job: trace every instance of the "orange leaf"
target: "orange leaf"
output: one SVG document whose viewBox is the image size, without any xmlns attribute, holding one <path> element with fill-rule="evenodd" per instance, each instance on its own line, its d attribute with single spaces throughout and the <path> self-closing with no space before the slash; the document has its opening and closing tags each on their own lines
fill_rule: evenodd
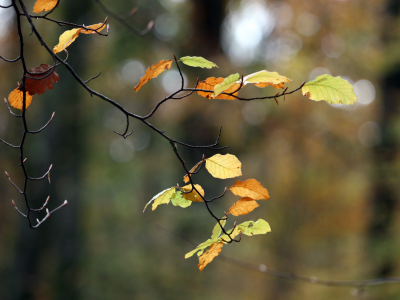
<svg viewBox="0 0 400 300">
<path fill-rule="evenodd" d="M 139 91 L 142 86 L 153 78 L 155 78 L 166 70 L 170 68 L 172 64 L 172 60 L 161 60 L 160 62 L 154 65 L 153 65 L 147 69 L 145 74 L 140 80 L 140 81 L 136 87 L 134 88 L 136 92 Z"/>
<path fill-rule="evenodd" d="M 215 84 L 216 85 L 222 83 L 224 80 L 224 78 L 220 77 L 219 78 L 211 77 L 199 82 L 197 89 L 209 90 L 214 91 Z M 235 100 L 236 98 L 232 96 L 224 94 L 221 94 L 214 98 L 211 98 L 213 92 L 208 92 L 198 91 L 197 93 L 201 96 L 210 99 L 220 99 L 231 100 Z M 236 83 L 228 89 L 223 92 L 228 93 L 229 93 L 235 92 L 234 95 L 237 96 L 239 92 L 236 92 L 235 91 L 240 87 L 240 83 Z"/>
<path fill-rule="evenodd" d="M 87 34 L 98 34 L 96 33 L 106 28 L 106 24 L 104 23 L 100 23 L 98 24 L 91 25 L 89 26 L 84 26 L 89 30 L 82 29 L 81 28 L 80 33 Z"/>
<path fill-rule="evenodd" d="M 200 162 L 199 162 L 189 171 L 190 173 L 194 172 L 197 168 L 202 162 L 201 160 Z M 186 174 L 183 179 L 185 183 L 189 182 L 189 178 L 188 174 Z"/>
<path fill-rule="evenodd" d="M 51 10 L 58 4 L 58 0 L 37 0 L 35 3 L 33 10 L 33 12 L 38 13 L 42 12 L 43 11 L 47 11 Z"/>
<path fill-rule="evenodd" d="M 233 193 L 233 194 L 244 197 L 249 197 L 255 200 L 267 199 L 271 199 L 268 192 L 257 180 L 253 179 L 248 179 L 248 180 L 241 182 L 243 181 L 236 181 L 233 186 L 230 187 L 230 189 Z"/>
<path fill-rule="evenodd" d="M 32 96 L 36 94 L 40 95 L 46 92 L 46 89 L 53 89 L 55 82 L 59 82 L 59 75 L 56 73 L 55 68 L 50 71 L 51 65 L 42 64 L 39 66 L 28 71 L 32 73 L 36 73 L 37 75 L 28 74 L 28 76 L 37 79 L 27 78 L 25 79 L 25 83 L 26 91 Z"/>
<path fill-rule="evenodd" d="M 251 198 L 247 197 L 245 197 L 240 199 L 229 209 L 228 213 L 229 213 L 235 216 L 244 215 L 248 214 L 249 213 L 259 206 L 257 202 Z"/>
<path fill-rule="evenodd" d="M 17 88 L 16 88 L 9 94 L 8 99 L 9 102 L 11 106 L 18 109 L 23 110 L 23 91 L 21 91 Z M 26 93 L 26 108 L 30 105 L 32 100 L 32 96 L 27 92 Z"/>
<path fill-rule="evenodd" d="M 193 191 L 189 193 L 182 193 L 182 196 L 187 200 L 189 200 L 195 202 L 203 202 L 202 195 L 204 198 L 204 191 L 200 185 L 196 184 L 194 185 L 201 195 L 201 197 L 193 188 Z M 187 191 L 187 192 L 192 190 L 192 186 L 190 184 L 181 188 L 182 190 Z"/>
<path fill-rule="evenodd" d="M 198 267 L 201 272 L 216 256 L 218 256 L 222 249 L 223 245 L 223 243 L 213 243 L 208 250 L 199 257 L 199 262 Z"/>
<path fill-rule="evenodd" d="M 254 83 L 254 85 L 260 88 L 263 88 L 268 86 L 272 86 L 276 89 L 284 89 L 285 87 L 285 83 L 281 82 L 283 83 L 276 84 L 270 83 Z"/>
</svg>

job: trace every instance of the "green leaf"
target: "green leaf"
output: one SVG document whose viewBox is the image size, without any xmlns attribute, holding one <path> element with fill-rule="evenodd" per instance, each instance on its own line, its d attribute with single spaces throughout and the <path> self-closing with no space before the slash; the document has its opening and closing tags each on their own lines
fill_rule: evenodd
<svg viewBox="0 0 400 300">
<path fill-rule="evenodd" d="M 212 236 L 211 237 L 212 240 L 216 241 L 220 235 L 222 231 L 221 227 L 219 223 L 217 223 L 214 228 L 212 232 Z M 226 220 L 221 220 L 220 222 L 223 228 L 225 226 L 226 222 Z"/>
<path fill-rule="evenodd" d="M 228 89 L 233 85 L 234 85 L 239 78 L 240 77 L 239 73 L 238 73 L 230 75 L 226 78 L 225 78 L 223 82 L 214 86 L 214 94 L 211 96 L 214 98 L 216 97 L 224 91 Z"/>
<path fill-rule="evenodd" d="M 284 76 L 280 75 L 276 72 L 270 72 L 266 70 L 264 70 L 246 76 L 243 80 L 244 84 L 249 83 L 265 83 L 278 84 L 288 82 L 290 81 L 290 79 Z"/>
<path fill-rule="evenodd" d="M 303 95 L 307 96 L 312 100 L 319 101 L 323 100 L 331 104 L 342 104 L 346 105 L 353 104 L 357 102 L 357 98 L 354 92 L 353 86 L 345 80 L 340 77 L 333 77 L 330 75 L 326 74 L 324 75 L 318 76 L 315 80 L 308 82 L 302 87 L 302 91 Z"/>
<path fill-rule="evenodd" d="M 191 251 L 185 255 L 185 259 L 186 259 L 194 255 L 196 252 L 201 251 L 201 253 L 208 247 L 215 242 L 211 239 L 206 240 L 208 241 L 202 243 L 196 247 L 197 248 Z"/>
<path fill-rule="evenodd" d="M 251 236 L 261 234 L 266 234 L 266 233 L 271 231 L 270 225 L 264 220 L 260 219 L 255 222 L 253 221 L 248 221 L 241 224 L 237 226 L 240 232 L 241 232 L 246 235 Z"/>
<path fill-rule="evenodd" d="M 179 59 L 185 64 L 192 67 L 197 67 L 210 69 L 214 67 L 218 67 L 216 64 L 203 58 L 204 57 L 200 57 L 192 56 L 194 57 L 186 56 Z"/>
<path fill-rule="evenodd" d="M 234 230 L 233 228 L 227 231 L 226 232 L 230 235 L 232 239 L 236 237 L 240 232 L 240 231 L 237 226 Z M 230 241 L 230 239 L 229 237 L 226 233 L 218 238 L 218 242 L 223 242 L 221 243 L 228 244 L 226 243 Z"/>
<path fill-rule="evenodd" d="M 183 208 L 185 208 L 191 205 L 192 203 L 192 201 L 188 200 L 183 197 L 181 192 L 179 191 L 174 194 L 173 198 L 171 198 L 171 201 L 174 206 L 179 206 Z"/>
<path fill-rule="evenodd" d="M 147 207 L 150 203 L 154 201 L 152 208 L 152 210 L 155 210 L 159 205 L 163 204 L 167 204 L 169 203 L 171 198 L 174 196 L 175 192 L 175 187 L 172 187 L 161 192 L 154 196 L 146 205 L 143 211 L 144 212 Z"/>
</svg>

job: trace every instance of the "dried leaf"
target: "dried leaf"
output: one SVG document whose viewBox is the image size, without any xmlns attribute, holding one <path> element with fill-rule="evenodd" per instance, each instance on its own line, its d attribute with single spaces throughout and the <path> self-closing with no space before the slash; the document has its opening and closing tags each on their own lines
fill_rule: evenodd
<svg viewBox="0 0 400 300">
<path fill-rule="evenodd" d="M 9 93 L 8 100 L 11 106 L 18 109 L 23 110 L 23 91 L 20 91 L 19 88 L 15 88 L 10 94 Z M 26 108 L 31 104 L 32 100 L 32 96 L 27 93 L 26 94 Z"/>
<path fill-rule="evenodd" d="M 212 232 L 211 240 L 216 241 L 220 235 L 222 231 L 220 224 L 221 222 L 222 227 L 224 227 L 226 223 L 226 220 L 221 220 L 219 224 L 218 221 L 214 228 Z"/>
<path fill-rule="evenodd" d="M 231 95 L 221 94 L 214 98 L 212 98 L 212 92 L 208 92 L 198 91 L 197 93 L 201 96 L 210 99 L 218 99 L 231 100 L 235 100 L 236 98 L 232 96 L 238 96 L 238 92 L 234 92 L 239 89 L 240 85 L 240 84 L 236 83 L 226 90 L 223 92 L 230 93 L 234 93 Z M 211 77 L 203 81 L 200 81 L 197 87 L 197 89 L 209 90 L 214 91 L 214 89 L 215 85 L 220 84 L 224 81 L 224 78 L 220 77 L 219 78 Z"/>
<path fill-rule="evenodd" d="M 290 81 L 292 80 L 284 76 L 280 75 L 276 72 L 270 72 L 266 70 L 264 70 L 248 75 L 243 78 L 244 83 L 242 84 L 246 85 L 248 83 L 252 83 L 256 86 L 262 88 L 266 87 L 270 85 L 277 89 L 281 88 L 285 88 L 285 83 Z"/>
<path fill-rule="evenodd" d="M 255 222 L 253 221 L 248 221 L 241 224 L 237 226 L 240 232 L 241 232 L 246 235 L 251 236 L 261 234 L 265 234 L 271 231 L 270 225 L 264 220 L 260 219 Z"/>
<path fill-rule="evenodd" d="M 223 92 L 227 92 L 226 90 L 230 88 L 234 85 L 238 83 L 235 82 L 239 79 L 240 76 L 239 73 L 235 73 L 237 74 L 233 74 L 224 79 L 221 84 L 216 84 L 214 87 L 214 94 L 210 97 L 215 98 L 220 94 Z"/>
<path fill-rule="evenodd" d="M 142 86 L 153 78 L 155 78 L 166 70 L 170 68 L 172 64 L 172 60 L 161 60 L 160 62 L 154 65 L 153 65 L 147 69 L 145 74 L 140 80 L 140 81 L 136 87 L 134 88 L 136 92 L 139 91 Z"/>
<path fill-rule="evenodd" d="M 153 212 L 159 205 L 164 204 L 168 204 L 170 201 L 172 197 L 174 197 L 175 192 L 175 188 L 173 187 L 165 190 L 164 190 L 153 197 L 146 205 L 143 211 L 144 212 L 147 207 L 150 203 L 154 201 L 152 207 Z"/>
<path fill-rule="evenodd" d="M 177 191 L 171 199 L 171 203 L 175 206 L 179 206 L 183 208 L 185 208 L 191 205 L 192 203 L 192 201 L 186 199 L 182 196 L 182 192 L 178 191 Z"/>
<path fill-rule="evenodd" d="M 223 243 L 213 243 L 207 251 L 199 257 L 199 263 L 198 267 L 201 272 L 216 256 L 218 256 L 222 249 L 223 245 Z"/>
<path fill-rule="evenodd" d="M 180 61 L 189 66 L 196 67 L 198 67 L 210 69 L 214 67 L 218 67 L 216 64 L 203 58 L 204 57 L 200 57 L 192 56 L 194 57 L 186 56 L 181 58 L 180 57 Z"/>
<path fill-rule="evenodd" d="M 36 79 L 28 78 L 25 79 L 25 86 L 26 90 L 31 96 L 36 94 L 40 95 L 46 92 L 46 89 L 53 89 L 55 82 L 59 82 L 59 75 L 56 73 L 55 68 L 53 70 L 51 65 L 43 64 L 39 66 L 28 71 L 38 75 L 34 75 L 28 74 L 29 77 L 37 78 Z"/>
<path fill-rule="evenodd" d="M 33 10 L 33 12 L 38 13 L 42 12 L 43 11 L 49 11 L 53 9 L 58 3 L 58 0 L 37 0 L 35 3 Z"/>
<path fill-rule="evenodd" d="M 189 172 L 191 173 L 195 172 L 195 171 L 197 168 L 202 162 L 202 161 L 198 162 Z M 185 183 L 189 182 L 189 178 L 188 174 L 186 174 L 183 179 L 183 180 Z"/>
<path fill-rule="evenodd" d="M 97 32 L 101 31 L 106 28 L 107 25 L 104 23 L 101 23 L 92 25 L 88 26 L 84 26 L 88 29 L 87 30 L 83 29 L 81 29 L 80 33 L 87 34 L 97 34 Z"/>
<path fill-rule="evenodd" d="M 240 199 L 229 209 L 228 213 L 229 213 L 235 216 L 244 215 L 248 214 L 249 213 L 259 206 L 259 204 L 253 199 L 248 197 L 244 197 Z"/>
<path fill-rule="evenodd" d="M 187 191 L 191 191 L 190 193 L 182 193 L 182 195 L 184 198 L 193 202 L 203 202 L 202 195 L 204 198 L 204 191 L 200 185 L 196 184 L 194 185 L 197 190 L 199 191 L 200 195 L 193 189 L 192 191 L 192 186 L 190 184 L 180 188 L 183 190 L 189 192 Z"/>
<path fill-rule="evenodd" d="M 302 88 L 302 93 L 312 100 L 317 101 L 323 100 L 331 104 L 342 104 L 346 105 L 353 104 L 357 101 L 357 97 L 354 92 L 353 86 L 347 81 L 343 79 L 339 76 L 337 77 L 333 77 L 328 74 L 323 75 L 319 76 L 314 80 L 306 83 Z"/>
<path fill-rule="evenodd" d="M 243 197 L 249 197 L 255 200 L 267 199 L 271 199 L 268 192 L 257 180 L 253 179 L 248 179 L 248 180 L 241 182 L 243 181 L 236 181 L 233 186 L 230 187 L 230 191 L 231 190 L 233 194 Z"/>
<path fill-rule="evenodd" d="M 225 155 L 217 154 L 207 159 L 206 160 L 206 168 L 213 177 L 223 179 L 237 177 L 242 175 L 241 170 L 241 162 L 234 155 L 228 154 Z"/>
</svg>

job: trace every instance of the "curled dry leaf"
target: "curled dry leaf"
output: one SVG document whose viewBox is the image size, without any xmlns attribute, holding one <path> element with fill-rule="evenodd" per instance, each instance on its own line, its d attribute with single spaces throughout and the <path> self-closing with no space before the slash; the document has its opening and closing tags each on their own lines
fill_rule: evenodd
<svg viewBox="0 0 400 300">
<path fill-rule="evenodd" d="M 11 106 L 18 109 L 23 110 L 23 91 L 21 91 L 17 88 L 11 92 L 8 97 L 8 100 Z M 26 93 L 26 108 L 31 104 L 32 100 L 32 96 L 28 93 Z"/>
<path fill-rule="evenodd" d="M 199 162 L 188 172 L 191 173 L 195 172 L 198 167 L 202 162 L 202 161 Z M 186 174 L 183 179 L 183 180 L 185 183 L 189 182 L 189 178 L 188 174 Z"/>
<path fill-rule="evenodd" d="M 234 155 L 228 154 L 225 155 L 217 154 L 207 159 L 206 160 L 206 168 L 211 175 L 216 178 L 222 179 L 231 178 L 237 177 L 242 175 L 241 170 L 241 162 Z"/>
<path fill-rule="evenodd" d="M 222 249 L 223 245 L 223 243 L 213 243 L 208 250 L 199 257 L 199 262 L 198 267 L 201 272 L 216 256 L 218 256 Z"/>
<path fill-rule="evenodd" d="M 134 88 L 136 92 L 140 90 L 141 87 L 153 78 L 155 78 L 166 70 L 170 68 L 172 64 L 172 60 L 161 60 L 160 62 L 154 65 L 153 65 L 147 69 L 145 74 L 140 80 L 140 81 L 136 87 Z"/>
<path fill-rule="evenodd" d="M 58 0 L 37 0 L 35 3 L 33 10 L 33 12 L 38 13 L 42 12 L 43 11 L 49 11 L 53 9 L 58 4 Z"/>
<path fill-rule="evenodd" d="M 220 99 L 229 100 L 233 100 L 237 99 L 231 95 L 238 96 L 238 90 L 241 84 L 237 83 L 236 83 L 226 90 L 224 92 L 230 94 L 228 93 L 233 93 L 232 95 L 220 94 L 216 97 L 212 98 L 212 92 L 207 92 L 199 91 L 196 93 L 201 96 L 209 99 Z M 215 85 L 220 84 L 224 81 L 224 78 L 220 77 L 219 78 L 211 77 L 199 82 L 197 89 L 209 90 L 214 91 L 214 89 Z"/>
<path fill-rule="evenodd" d="M 182 196 L 187 200 L 189 200 L 193 202 L 203 202 L 202 195 L 204 198 L 204 191 L 202 187 L 200 185 L 196 184 L 194 185 L 197 190 L 199 191 L 200 195 L 193 189 L 192 191 L 192 186 L 190 184 L 180 188 L 185 191 L 187 191 L 185 192 L 191 191 L 190 193 L 182 193 Z"/>
<path fill-rule="evenodd" d="M 31 73 L 36 73 L 33 75 L 28 73 L 28 76 L 33 78 L 25 78 L 25 86 L 26 90 L 31 96 L 36 94 L 40 95 L 46 92 L 46 89 L 53 89 L 55 82 L 59 82 L 59 76 L 56 72 L 55 68 L 50 65 L 45 64 L 41 64 L 41 65 L 28 71 Z"/>
<path fill-rule="evenodd" d="M 259 204 L 253 199 L 248 197 L 244 197 L 240 199 L 235 203 L 233 205 L 229 210 L 228 213 L 229 213 L 235 216 L 244 215 L 245 215 L 249 213 L 259 206 Z"/>
<path fill-rule="evenodd" d="M 236 181 L 233 186 L 230 187 L 230 191 L 231 190 L 233 194 L 244 197 L 249 197 L 255 200 L 267 199 L 271 199 L 268 192 L 257 180 L 253 179 L 248 179 L 248 180 L 241 182 L 243 181 Z"/>
</svg>

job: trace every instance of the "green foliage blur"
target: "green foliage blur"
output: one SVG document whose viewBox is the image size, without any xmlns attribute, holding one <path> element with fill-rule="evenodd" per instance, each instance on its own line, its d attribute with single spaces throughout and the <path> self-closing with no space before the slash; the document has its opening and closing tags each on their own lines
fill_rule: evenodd
<svg viewBox="0 0 400 300">
<path fill-rule="evenodd" d="M 84 81 L 102 71 L 101 76 L 88 84 L 94 89 L 120 103 L 130 111 L 144 116 L 163 98 L 180 87 L 180 78 L 175 66 L 147 84 L 137 94 L 133 89 L 149 65 L 174 56 L 202 56 L 216 63 L 220 68 L 209 70 L 181 66 L 189 88 L 208 77 L 225 77 L 233 73 L 247 74 L 264 69 L 275 71 L 294 80 L 287 85 L 291 90 L 325 72 L 344 78 L 354 85 L 360 103 L 347 107 L 312 101 L 298 93 L 279 100 L 279 106 L 272 100 L 247 102 L 204 99 L 197 95 L 164 104 L 149 121 L 177 140 L 197 145 L 213 143 L 222 125 L 221 145 L 231 145 L 224 153 L 234 154 L 241 160 L 243 176 L 239 179 L 255 178 L 268 189 L 271 198 L 247 216 L 231 217 L 226 227 L 231 229 L 234 218 L 240 222 L 262 218 L 269 222 L 273 231 L 265 235 L 243 238 L 241 243 L 224 246 L 222 254 L 241 261 L 323 279 L 350 280 L 400 276 L 399 144 L 400 128 L 399 108 L 400 88 L 400 0 L 267 1 L 157 0 L 120 1 L 103 0 L 105 6 L 123 16 L 136 6 L 140 11 L 126 22 L 139 29 L 145 28 L 150 20 L 155 20 L 153 31 L 141 38 L 110 17 L 110 36 L 81 35 L 69 48 L 69 62 Z M 183 260 L 185 254 L 210 236 L 215 223 L 201 203 L 196 203 L 185 209 L 168 204 L 142 213 L 144 206 L 156 193 L 182 182 L 184 173 L 168 142 L 135 120 L 131 120 L 132 136 L 125 140 L 112 131 L 124 132 L 125 116 L 110 105 L 88 94 L 63 67 L 58 67 L 60 81 L 44 95 L 35 96 L 27 112 L 30 126 L 40 128 L 55 110 L 55 119 L 44 133 L 27 138 L 27 169 L 38 176 L 53 164 L 51 187 L 47 182 L 29 183 L 29 196 L 38 208 L 50 194 L 50 207 L 55 207 L 67 199 L 70 204 L 50 217 L 38 230 L 30 230 L 26 221 L 12 208 L 11 199 L 23 210 L 22 199 L 3 177 L 0 181 L 0 299 L 283 299 L 354 299 L 360 293 L 350 288 L 332 288 L 278 279 L 236 266 L 217 258 L 200 273 L 197 258 Z M 102 22 L 106 15 L 94 1 L 61 1 L 59 8 L 52 14 L 52 18 L 88 25 Z M 0 55 L 10 58 L 17 56 L 19 46 L 16 25 L 11 9 L 0 9 Z M 28 68 L 52 61 L 24 21 L 25 48 Z M 4 99 L 21 79 L 21 65 L 0 61 L 0 92 Z M 3 105 L 0 109 L 0 138 L 19 144 L 22 127 Z M 18 185 L 23 183 L 17 152 L 0 143 L 0 169 L 9 173 Z M 205 170 L 192 178 L 203 187 L 207 198 L 216 196 L 236 181 L 214 179 Z M 38 19 L 35 23 L 50 48 L 57 44 L 59 35 L 69 29 Z M 365 288 L 365 299 L 400 299 L 400 285 Z M 179 148 L 187 164 L 192 165 L 216 152 Z M 238 199 L 229 194 L 211 206 L 219 217 Z M 270 87 L 263 89 L 249 86 L 240 92 L 241 96 L 273 95 L 277 92 Z M 25 1 L 30 11 L 35 3 Z"/>
</svg>

